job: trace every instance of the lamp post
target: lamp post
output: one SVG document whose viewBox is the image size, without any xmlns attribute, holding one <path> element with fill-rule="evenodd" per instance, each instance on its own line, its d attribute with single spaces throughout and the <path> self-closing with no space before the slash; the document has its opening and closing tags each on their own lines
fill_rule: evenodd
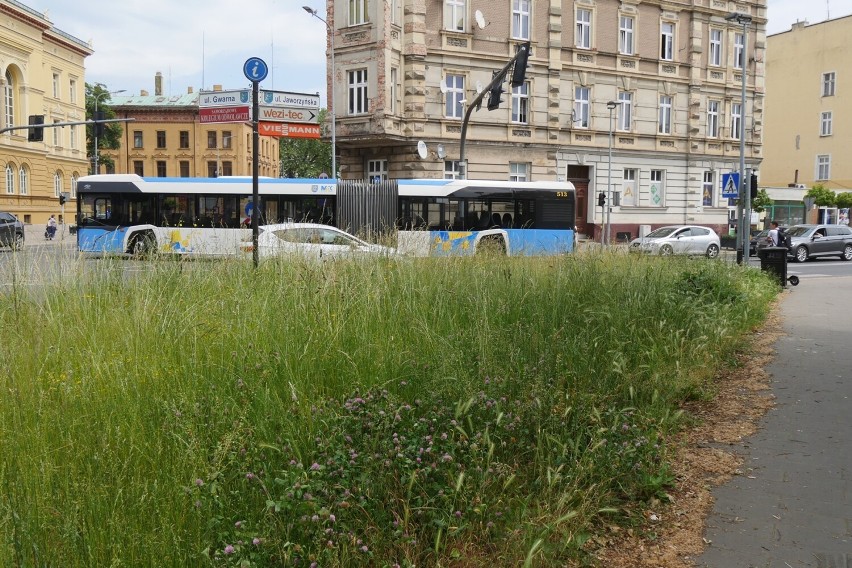
<svg viewBox="0 0 852 568">
<path fill-rule="evenodd" d="M 98 132 L 100 124 L 93 124 L 93 166 L 94 174 L 99 174 L 99 161 L 98 138 Z M 122 90 L 110 91 L 102 91 L 93 96 L 94 102 L 94 119 L 98 121 L 98 102 L 103 96 L 126 92 L 123 88 Z"/>
<path fill-rule="evenodd" d="M 750 208 L 750 184 L 746 182 L 745 153 L 746 85 L 748 60 L 747 55 L 747 34 L 748 26 L 752 19 L 751 15 L 736 12 L 726 15 L 725 20 L 743 25 L 742 67 L 741 90 L 740 135 L 740 185 L 739 190 L 741 211 L 740 218 L 740 226 L 742 230 L 737 231 L 737 261 L 740 265 L 749 258 L 750 224 L 751 213 Z"/>
<path fill-rule="evenodd" d="M 303 6 L 303 9 L 312 16 L 324 23 L 330 36 L 331 66 L 331 110 L 330 108 L 331 122 L 332 150 L 332 178 L 337 179 L 338 175 L 336 161 L 336 127 L 335 80 L 335 61 L 334 30 L 330 24 L 318 14 L 316 10 L 308 6 Z"/>
<path fill-rule="evenodd" d="M 612 158 L 613 136 L 613 112 L 618 104 L 614 101 L 609 101 L 606 106 L 609 111 L 609 141 L 608 164 L 608 177 L 607 194 L 605 214 L 605 244 L 608 245 L 611 243 L 611 229 L 612 185 Z"/>
</svg>

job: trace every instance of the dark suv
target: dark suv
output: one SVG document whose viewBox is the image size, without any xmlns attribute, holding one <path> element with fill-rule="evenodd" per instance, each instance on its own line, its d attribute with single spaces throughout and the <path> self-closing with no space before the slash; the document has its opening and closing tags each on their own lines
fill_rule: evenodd
<svg viewBox="0 0 852 568">
<path fill-rule="evenodd" d="M 16 218 L 13 214 L 0 211 L 0 246 L 8 246 L 15 250 L 21 249 L 24 244 L 25 235 L 23 223 Z"/>
<path fill-rule="evenodd" d="M 837 256 L 846 261 L 852 260 L 852 229 L 845 225 L 805 224 L 793 226 L 786 231 L 790 239 L 789 255 L 797 262 L 804 262 L 812 257 L 827 256 Z"/>
</svg>

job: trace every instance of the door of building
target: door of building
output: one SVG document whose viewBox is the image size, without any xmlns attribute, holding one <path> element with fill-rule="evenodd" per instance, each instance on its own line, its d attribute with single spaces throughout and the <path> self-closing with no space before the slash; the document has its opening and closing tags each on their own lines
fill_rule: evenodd
<svg viewBox="0 0 852 568">
<path fill-rule="evenodd" d="M 589 204 L 589 168 L 585 166 L 569 165 L 567 169 L 567 181 L 571 182 L 574 186 L 576 191 L 576 231 L 578 235 L 583 235 L 590 236 L 590 229 L 586 221 Z"/>
</svg>

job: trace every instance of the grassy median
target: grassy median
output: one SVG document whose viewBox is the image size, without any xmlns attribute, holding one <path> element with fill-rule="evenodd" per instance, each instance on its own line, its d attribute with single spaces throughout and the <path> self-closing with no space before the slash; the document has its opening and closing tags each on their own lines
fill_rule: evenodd
<svg viewBox="0 0 852 568">
<path fill-rule="evenodd" d="M 764 274 L 717 261 L 646 258 L 603 254 L 535 259 L 479 258 L 321 263 L 267 262 L 255 271 L 249 262 L 151 262 L 135 273 L 129 261 L 100 260 L 46 289 L 15 285 L 0 295 L 0 488 L 0 566 L 398 566 L 551 565 L 590 561 L 596 531 L 608 524 L 632 524 L 632 505 L 664 496 L 673 481 L 668 467 L 673 435 L 691 419 L 680 410 L 683 401 L 712 396 L 714 376 L 743 344 L 743 335 L 761 324 L 778 289 Z"/>
</svg>

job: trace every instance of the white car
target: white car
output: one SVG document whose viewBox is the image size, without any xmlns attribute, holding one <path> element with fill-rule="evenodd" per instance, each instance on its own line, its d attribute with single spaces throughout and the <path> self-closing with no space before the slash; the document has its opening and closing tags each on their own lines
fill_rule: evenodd
<svg viewBox="0 0 852 568">
<path fill-rule="evenodd" d="M 346 232 L 331 226 L 311 223 L 283 223 L 281 224 L 263 225 L 258 228 L 258 257 L 265 259 L 278 256 L 294 255 L 308 259 L 325 260 L 370 256 L 391 256 L 397 254 L 394 248 L 368 243 Z M 242 241 L 241 250 L 245 253 L 253 253 L 253 243 L 252 234 Z"/>
<path fill-rule="evenodd" d="M 720 251 L 720 239 L 716 232 L 706 227 L 689 225 L 660 227 L 643 237 L 632 240 L 628 249 L 632 252 L 639 252 L 667 256 L 676 254 L 685 255 L 703 255 L 709 258 L 714 258 L 718 256 Z"/>
</svg>

